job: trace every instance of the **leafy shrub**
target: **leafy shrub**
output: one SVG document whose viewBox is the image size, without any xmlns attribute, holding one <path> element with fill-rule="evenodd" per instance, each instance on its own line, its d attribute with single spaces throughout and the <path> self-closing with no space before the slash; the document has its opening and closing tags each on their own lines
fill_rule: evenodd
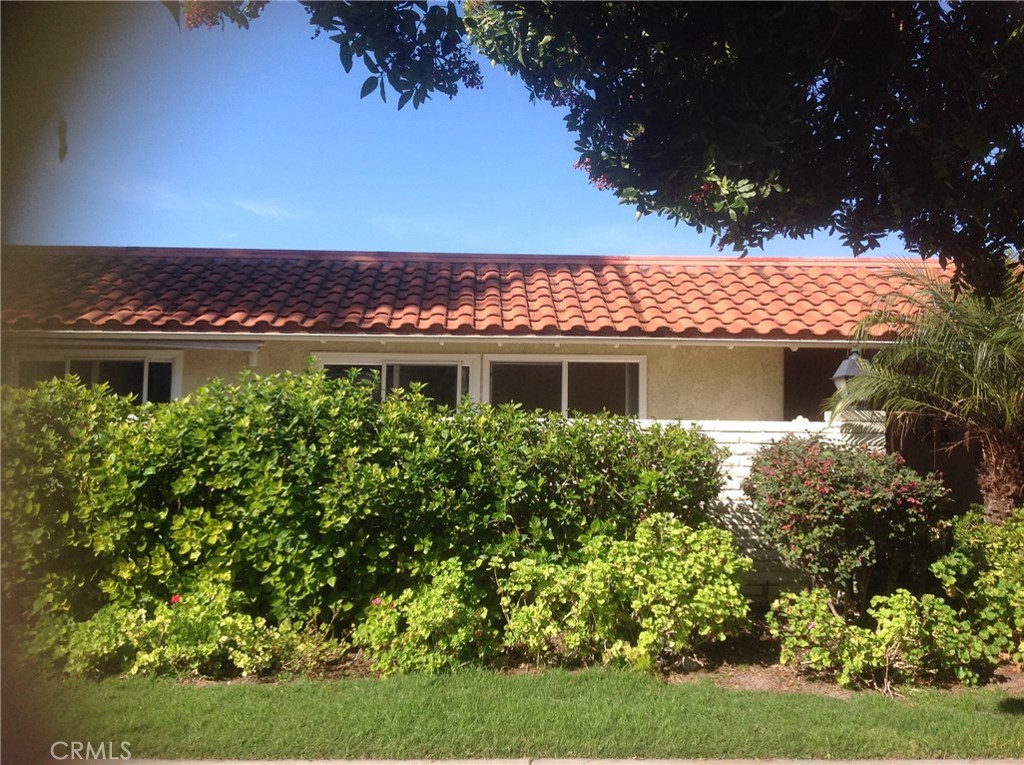
<svg viewBox="0 0 1024 765">
<path fill-rule="evenodd" d="M 312 374 L 286 374 L 263 378 L 248 377 L 234 387 L 215 380 L 182 400 L 158 408 L 147 430 L 125 445 L 119 457 L 122 490 L 105 496 L 107 514 L 123 520 L 110 542 L 115 548 L 139 551 L 104 589 L 112 599 L 128 601 L 144 594 L 160 593 L 163 600 L 184 587 L 200 569 L 230 582 L 243 593 L 246 611 L 274 621 L 329 620 L 348 607 L 348 584 L 383 556 L 388 538 L 359 523 L 379 507 L 366 487 L 385 478 L 375 462 L 379 409 L 372 387 Z M 335 494 L 339 484 L 351 491 Z"/>
<path fill-rule="evenodd" d="M 121 673 L 140 674 L 161 674 L 218 678 L 261 674 L 287 666 L 292 669 L 308 667 L 319 642 L 317 636 L 301 633 L 286 625 L 271 628 L 262 617 L 253 617 L 239 612 L 241 596 L 225 583 L 202 579 L 190 590 L 152 608 L 111 604 L 100 609 L 86 621 L 76 622 L 66 615 L 42 620 L 29 647 L 30 653 L 46 659 L 50 665 L 74 676 L 90 676 Z"/>
<path fill-rule="evenodd" d="M 375 385 L 310 372 L 259 377 L 247 374 L 237 386 L 214 381 L 185 398 L 159 406 L 133 407 L 100 391 L 61 381 L 30 391 L 3 391 L 3 552 L 5 593 L 18 593 L 15 611 L 29 619 L 66 613 L 80 624 L 111 602 L 121 609 L 148 608 L 188 589 L 200 574 L 231 583 L 243 614 L 276 623 L 326 623 L 342 631 L 354 625 L 353 604 L 369 602 L 376 594 L 414 589 L 430 581 L 439 563 L 457 557 L 495 616 L 498 602 L 492 572 L 530 554 L 566 556 L 595 533 L 628 538 L 643 515 L 662 511 L 697 518 L 718 493 L 722 454 L 699 430 L 676 427 L 644 429 L 626 417 L 566 418 L 484 406 L 440 412 L 416 392 L 396 392 L 381 406 Z"/>
<path fill-rule="evenodd" d="M 410 568 L 422 563 L 425 553 L 433 562 L 457 555 L 473 570 L 483 563 L 501 568 L 506 562 L 538 552 L 564 556 L 596 533 L 628 538 L 641 518 L 650 513 L 669 512 L 690 519 L 699 519 L 720 491 L 723 454 L 709 437 L 697 430 L 677 426 L 645 428 L 627 417 L 597 415 L 568 419 L 560 415 L 525 412 L 515 407 L 467 406 L 442 418 L 413 396 L 391 396 L 384 408 L 380 443 L 389 450 L 387 463 L 402 467 L 390 477 L 386 502 L 392 514 L 411 519 L 419 547 L 408 551 Z"/>
<path fill-rule="evenodd" d="M 87 621 L 77 622 L 66 613 L 55 616 L 42 616 L 37 620 L 27 638 L 24 633 L 17 636 L 26 643 L 27 655 L 34 659 L 42 659 L 46 668 L 74 676 L 93 677 L 126 672 L 131 667 L 138 650 L 138 639 L 147 618 L 146 608 L 108 605 L 99 609 Z"/>
<path fill-rule="evenodd" d="M 75 378 L 42 383 L 33 389 L 3 389 L 0 419 L 0 455 L 2 459 L 2 491 L 0 495 L 0 533 L 3 592 L 6 599 L 5 619 L 64 612 L 83 619 L 107 601 L 97 589 L 98 580 L 116 562 L 95 545 L 106 533 L 106 524 L 93 513 L 96 495 L 103 492 L 110 453 L 118 451 L 125 434 L 140 426 L 152 411 L 150 407 L 135 407 L 129 398 L 116 397 L 104 386 L 88 389 Z"/>
<path fill-rule="evenodd" d="M 529 558 L 512 564 L 510 577 L 501 583 L 502 605 L 508 620 L 504 644 L 533 656 L 536 660 L 561 662 L 624 661 L 634 666 L 650 668 L 681 659 L 709 641 L 720 640 L 745 622 L 748 601 L 741 595 L 739 579 L 751 566 L 750 560 L 739 555 L 728 532 L 705 525 L 694 529 L 667 515 L 659 514 L 640 522 L 633 540 L 618 540 L 603 536 L 593 537 L 584 547 L 577 562 L 557 564 Z"/>
<path fill-rule="evenodd" d="M 981 672 L 991 667 L 993 659 L 984 644 L 943 600 L 926 594 L 919 599 L 905 590 L 898 590 L 890 596 L 875 596 L 867 613 L 875 623 L 874 630 L 851 624 L 833 611 L 828 590 L 817 588 L 797 594 L 790 593 L 777 600 L 768 616 L 770 633 L 781 640 L 781 662 L 801 667 L 836 678 L 839 684 L 874 687 L 890 694 L 896 684 L 908 682 L 957 680 L 969 684 L 978 683 Z"/>
<path fill-rule="evenodd" d="M 441 668 L 490 656 L 501 621 L 496 580 L 521 558 L 568 559 L 589 539 L 631 539 L 642 517 L 665 512 L 696 520 L 719 492 L 722 454 L 705 434 L 679 427 L 649 429 L 622 417 L 567 418 L 485 406 L 438 412 L 421 394 L 400 391 L 380 405 L 373 385 L 311 373 L 245 377 L 239 386 L 214 381 L 175 403 L 143 407 L 67 380 L 3 393 L 3 554 L 5 603 L 36 637 L 36 650 L 74 674 L 137 672 L 219 676 L 281 668 L 295 671 L 328 655 L 307 638 L 325 623 L 338 635 L 355 626 L 361 612 L 353 606 L 393 592 L 396 609 L 370 609 L 358 635 L 383 672 Z"/>
<path fill-rule="evenodd" d="M 295 637 L 288 628 L 270 628 L 263 617 L 255 617 L 239 612 L 241 598 L 239 593 L 220 583 L 200 582 L 196 589 L 181 595 L 175 594 L 168 602 L 159 604 L 138 635 L 139 651 L 131 668 L 130 673 L 223 677 L 239 673 L 244 676 L 264 673 L 280 665 L 285 654 L 294 647 Z"/>
<path fill-rule="evenodd" d="M 488 625 L 487 609 L 480 605 L 484 594 L 474 586 L 457 559 L 449 559 L 441 564 L 429 583 L 413 589 L 407 589 L 395 598 L 387 594 L 373 598 L 363 620 L 352 633 L 353 642 L 365 650 L 375 670 L 385 675 L 415 671 L 437 672 L 486 659 L 492 654 L 496 644 L 495 635 Z"/>
<path fill-rule="evenodd" d="M 764 533 L 788 565 L 809 575 L 814 586 L 828 587 L 838 608 L 860 614 L 872 592 L 889 593 L 899 582 L 918 575 L 924 567 L 919 560 L 928 557 L 948 494 L 940 479 L 932 474 L 923 477 L 904 465 L 901 456 L 871 451 L 863 447 L 830 444 L 817 437 L 805 438 L 790 436 L 762 449 L 754 458 L 750 475 L 742 487 L 762 516 Z"/>
<path fill-rule="evenodd" d="M 973 626 L 978 635 L 998 654 L 1009 657 L 1011 661 L 1024 664 L 1024 509 L 1019 509 L 1001 525 L 986 523 L 981 509 L 976 509 L 956 521 L 954 528 L 954 543 L 952 551 L 933 565 L 932 570 L 946 588 L 948 596 L 962 605 L 962 613 Z"/>
</svg>

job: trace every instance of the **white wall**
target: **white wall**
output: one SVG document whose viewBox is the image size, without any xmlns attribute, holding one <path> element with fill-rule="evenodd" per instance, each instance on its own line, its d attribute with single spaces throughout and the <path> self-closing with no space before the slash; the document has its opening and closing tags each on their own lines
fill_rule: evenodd
<svg viewBox="0 0 1024 765">
<path fill-rule="evenodd" d="M 872 448 L 885 449 L 884 429 L 880 413 L 866 413 L 832 424 L 802 420 L 787 422 L 765 421 L 709 420 L 684 421 L 679 423 L 685 426 L 696 424 L 730 453 L 725 463 L 726 480 L 714 512 L 734 535 L 737 544 L 754 562 L 754 570 L 746 578 L 745 591 L 748 596 L 770 603 L 782 590 L 795 589 L 805 584 L 801 575 L 786 568 L 773 548 L 760 537 L 760 515 L 750 506 L 741 488 L 743 480 L 749 475 L 752 459 L 759 449 L 790 434 L 805 436 L 819 434 L 830 441 L 866 444 Z"/>
</svg>

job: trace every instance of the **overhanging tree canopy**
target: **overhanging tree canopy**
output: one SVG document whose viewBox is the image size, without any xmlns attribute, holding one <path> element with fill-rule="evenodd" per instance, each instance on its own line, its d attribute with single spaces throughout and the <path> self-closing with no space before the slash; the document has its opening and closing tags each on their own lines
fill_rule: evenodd
<svg viewBox="0 0 1024 765">
<path fill-rule="evenodd" d="M 533 97 L 568 107 L 567 126 L 579 135 L 577 147 L 592 179 L 608 186 L 641 214 L 662 214 L 717 233 L 722 243 L 742 250 L 779 235 L 801 238 L 820 228 L 834 229 L 857 255 L 876 246 L 882 234 L 900 232 L 909 251 L 955 262 L 963 279 L 989 294 L 1000 291 L 1008 249 L 1024 249 L 1024 6 L 1011 3 L 605 3 L 494 3 L 469 3 L 466 24 L 478 49 L 523 79 Z"/>
<path fill-rule="evenodd" d="M 804 237 L 821 228 L 836 232 L 856 255 L 875 248 L 884 234 L 898 232 L 910 251 L 957 265 L 957 278 L 984 294 L 998 294 L 1004 282 L 1008 254 L 1019 259 L 1024 243 L 1024 5 L 1017 3 L 632 3 L 484 2 L 468 0 L 463 20 L 455 4 L 306 2 L 313 25 L 332 34 L 346 70 L 360 60 L 370 72 L 361 92 L 386 94 L 385 82 L 399 93 L 398 106 L 421 104 L 433 90 L 454 96 L 459 84 L 479 87 L 479 71 L 468 57 L 470 43 L 523 80 L 532 97 L 568 108 L 567 127 L 578 135 L 580 162 L 595 183 L 636 207 L 639 215 L 660 214 L 715 233 L 722 245 L 745 251 L 775 236 Z M 219 5 L 228 19 L 261 3 L 189 3 L 184 5 Z"/>
</svg>

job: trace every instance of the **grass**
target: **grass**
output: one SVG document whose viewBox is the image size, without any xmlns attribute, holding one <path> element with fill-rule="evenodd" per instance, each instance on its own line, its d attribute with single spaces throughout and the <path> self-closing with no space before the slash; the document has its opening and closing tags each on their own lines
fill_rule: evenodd
<svg viewBox="0 0 1024 765">
<path fill-rule="evenodd" d="M 53 741 L 129 742 L 133 758 L 377 758 L 400 759 L 499 757 L 875 758 L 1012 757 L 1024 752 L 1024 700 L 996 689 L 915 692 L 895 701 L 870 692 L 839 699 L 803 694 L 724 690 L 709 683 L 673 684 L 635 673 L 597 669 L 577 672 L 550 671 L 530 676 L 467 671 L 441 677 L 413 676 L 385 680 L 355 679 L 249 684 L 190 685 L 166 680 L 118 679 L 99 681 L 34 682 L 19 694 L 18 719 L 10 719 L 14 709 L 6 706 L 3 723 L 17 728 L 27 751 L 32 729 L 37 762 Z"/>
</svg>

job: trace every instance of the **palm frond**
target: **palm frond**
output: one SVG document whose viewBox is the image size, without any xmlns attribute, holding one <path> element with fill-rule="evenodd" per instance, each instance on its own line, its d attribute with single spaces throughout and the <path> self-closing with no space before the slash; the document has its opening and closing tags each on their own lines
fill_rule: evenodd
<svg viewBox="0 0 1024 765">
<path fill-rule="evenodd" d="M 859 405 L 886 411 L 894 422 L 906 422 L 923 417 L 959 426 L 969 438 L 996 432 L 1024 432 L 1024 294 L 1014 274 L 1009 273 L 1002 297 L 986 298 L 970 293 L 956 294 L 948 281 L 933 270 L 919 267 L 895 271 L 892 278 L 901 280 L 901 289 L 878 306 L 859 326 L 855 339 L 858 344 L 884 336 L 893 340 L 863 364 L 863 373 L 852 380 L 829 403 L 837 414 Z"/>
</svg>

